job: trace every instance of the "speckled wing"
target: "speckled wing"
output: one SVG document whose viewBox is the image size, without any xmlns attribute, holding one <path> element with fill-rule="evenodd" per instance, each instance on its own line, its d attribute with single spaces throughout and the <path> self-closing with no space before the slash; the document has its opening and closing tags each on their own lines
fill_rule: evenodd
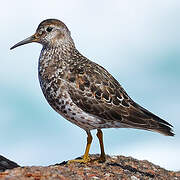
<svg viewBox="0 0 180 180">
<path fill-rule="evenodd" d="M 169 126 L 171 126 L 169 123 L 161 119 L 137 104 L 130 98 L 115 78 L 102 67 L 95 63 L 90 61 L 86 62 L 79 63 L 75 66 L 70 66 L 73 67 L 68 75 L 69 87 L 68 86 L 70 96 L 73 102 L 80 108 L 87 113 L 96 117 L 104 123 L 112 124 L 112 127 L 126 127 L 143 129 L 155 131 L 162 133 L 166 135 L 173 135 Z"/>
</svg>

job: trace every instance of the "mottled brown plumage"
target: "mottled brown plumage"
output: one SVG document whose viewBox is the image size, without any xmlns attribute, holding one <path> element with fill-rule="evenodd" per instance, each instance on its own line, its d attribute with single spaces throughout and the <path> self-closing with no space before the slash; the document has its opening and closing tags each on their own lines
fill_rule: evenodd
<svg viewBox="0 0 180 180">
<path fill-rule="evenodd" d="M 43 45 L 39 60 L 39 79 L 42 90 L 48 102 L 54 109 L 56 111 L 68 120 L 82 128 L 88 133 L 88 141 L 85 155 L 84 156 L 83 162 L 89 161 L 88 154 L 92 138 L 90 132 L 93 129 L 97 129 L 98 133 L 97 135 L 99 139 L 101 147 L 101 160 L 105 160 L 101 128 L 134 128 L 155 131 L 169 136 L 173 136 L 172 129 L 171 130 L 172 125 L 140 106 L 131 99 L 124 90 L 119 83 L 109 72 L 99 65 L 91 61 L 85 57 L 77 50 L 71 37 L 70 32 L 64 23 L 55 19 L 49 19 L 40 23 L 34 35 L 18 43 L 14 46 L 11 49 L 24 44 L 32 42 L 37 42 Z"/>
</svg>

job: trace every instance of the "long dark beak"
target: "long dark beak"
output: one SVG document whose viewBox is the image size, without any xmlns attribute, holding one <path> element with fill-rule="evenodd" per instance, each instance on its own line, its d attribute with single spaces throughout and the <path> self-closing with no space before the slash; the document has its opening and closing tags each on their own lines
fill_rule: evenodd
<svg viewBox="0 0 180 180">
<path fill-rule="evenodd" d="M 35 34 L 19 42 L 10 48 L 10 50 L 11 50 L 19 46 L 30 43 L 34 42 L 38 42 L 38 40 L 35 35 Z"/>
</svg>

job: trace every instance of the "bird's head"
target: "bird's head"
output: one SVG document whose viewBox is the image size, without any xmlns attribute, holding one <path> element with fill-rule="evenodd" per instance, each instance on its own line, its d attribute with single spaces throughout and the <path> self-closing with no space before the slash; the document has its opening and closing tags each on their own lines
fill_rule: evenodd
<svg viewBox="0 0 180 180">
<path fill-rule="evenodd" d="M 55 47 L 68 44 L 73 44 L 73 41 L 71 37 L 70 32 L 65 24 L 59 20 L 55 19 L 48 19 L 43 21 L 39 24 L 39 25 L 35 33 L 31 36 L 23 40 L 16 44 L 12 47 L 9 49 L 13 49 L 19 46 L 29 43 L 36 42 L 48 47 Z"/>
</svg>

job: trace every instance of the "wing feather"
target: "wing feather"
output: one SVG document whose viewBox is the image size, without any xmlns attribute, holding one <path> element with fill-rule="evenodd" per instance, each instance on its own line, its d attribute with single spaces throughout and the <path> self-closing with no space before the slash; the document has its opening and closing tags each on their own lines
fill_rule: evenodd
<svg viewBox="0 0 180 180">
<path fill-rule="evenodd" d="M 171 125 L 167 122 L 152 113 L 140 106 L 132 100 L 124 90 L 116 79 L 106 70 L 104 68 L 93 62 L 89 62 L 87 63 L 83 62 L 78 64 L 71 69 L 71 71 L 68 75 L 69 86 L 68 88 L 70 97 L 75 104 L 84 111 L 94 116 L 107 122 L 117 121 L 118 122 L 133 128 L 137 128 L 155 131 L 162 133 L 166 135 L 174 135 L 172 132 Z"/>
</svg>

